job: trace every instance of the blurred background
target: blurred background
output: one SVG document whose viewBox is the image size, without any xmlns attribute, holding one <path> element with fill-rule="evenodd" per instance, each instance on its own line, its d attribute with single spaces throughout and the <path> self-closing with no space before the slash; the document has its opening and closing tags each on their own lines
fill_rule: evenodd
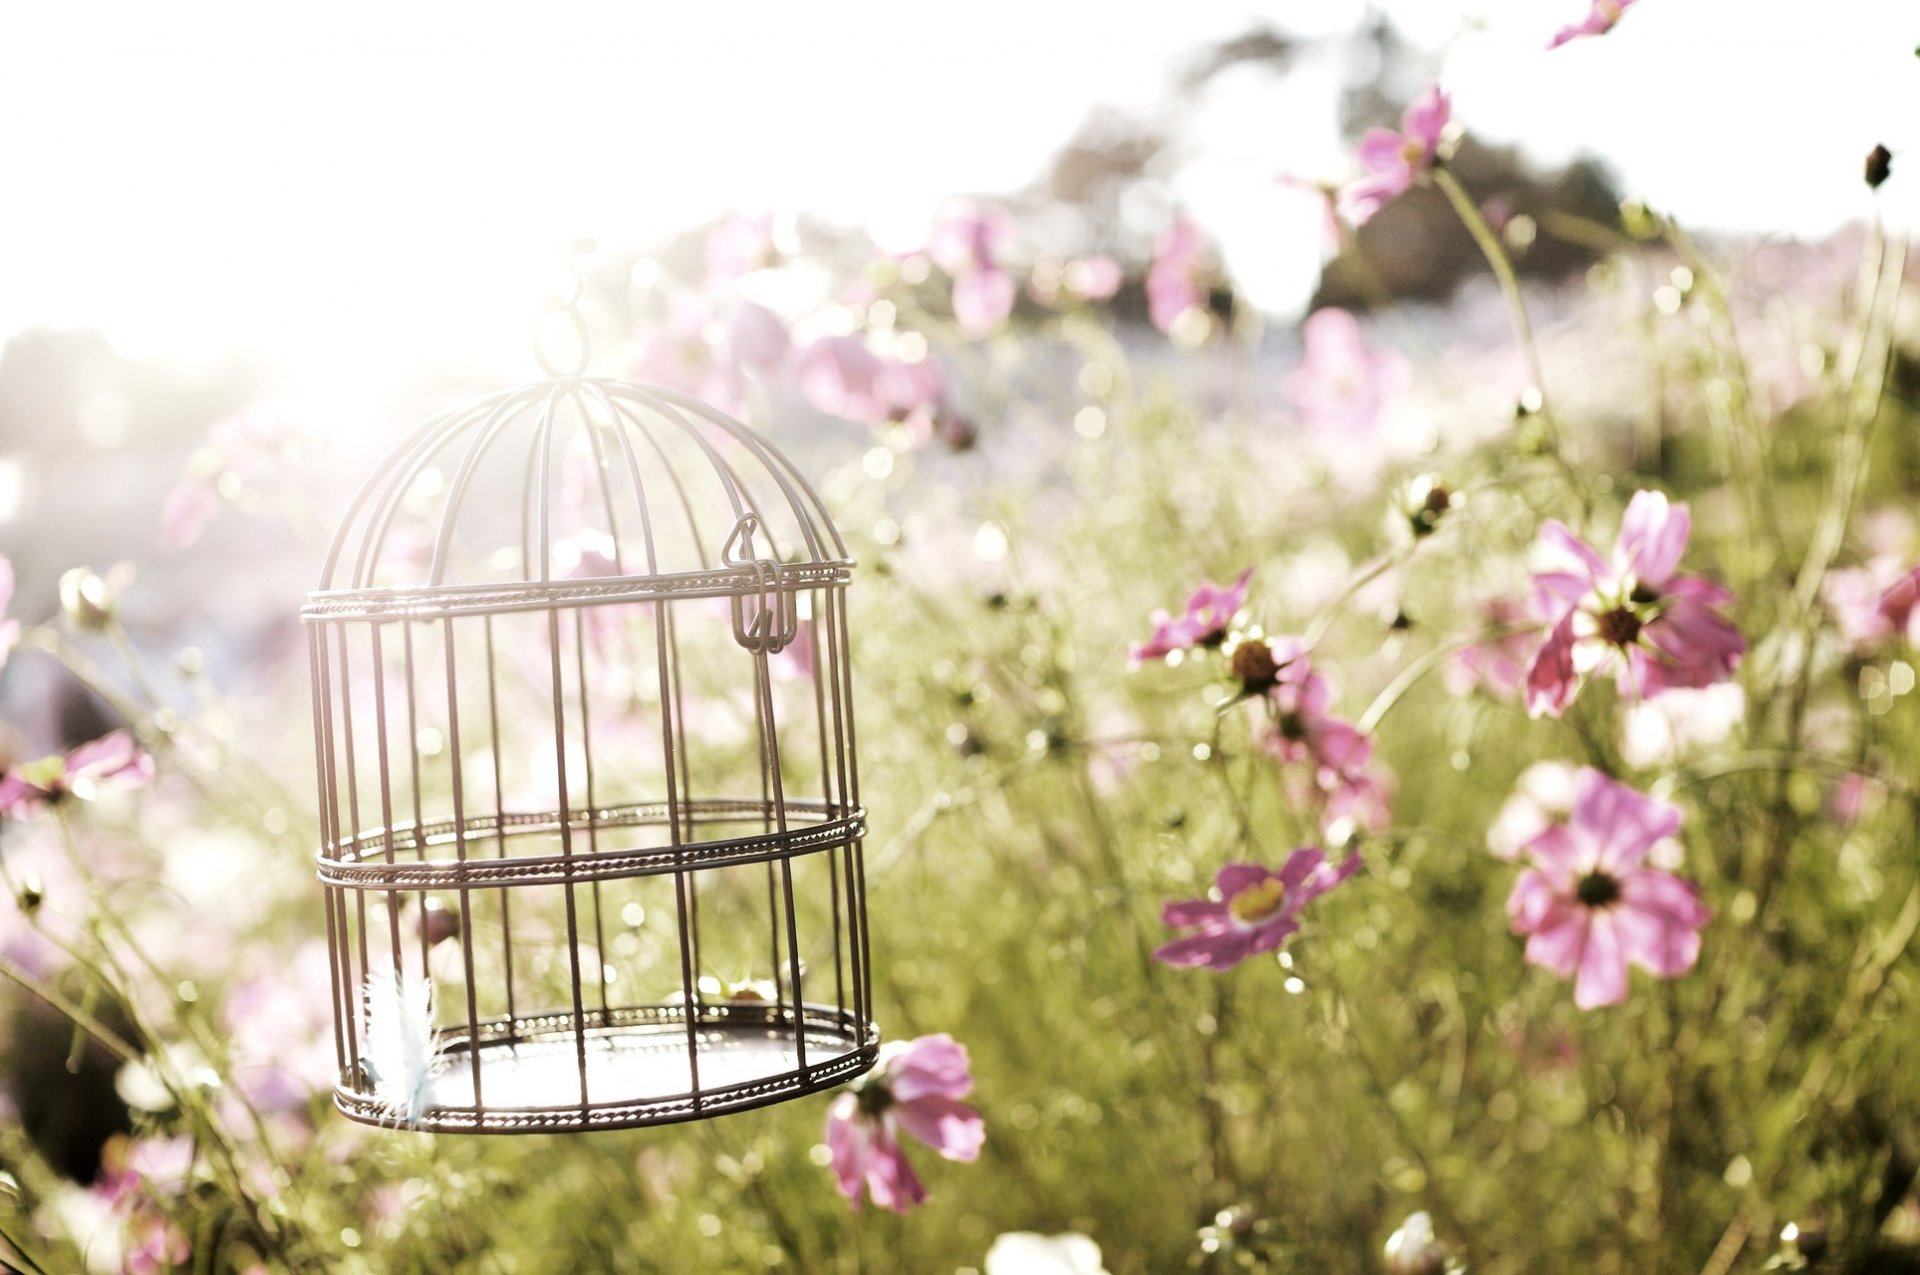
<svg viewBox="0 0 1920 1275">
<path fill-rule="evenodd" d="M 532 376 L 528 323 L 576 236 L 600 246 L 595 370 L 628 373 L 649 328 L 667 321 L 675 278 L 697 284 L 703 232 L 733 213 L 779 213 L 782 236 L 833 245 L 851 260 L 921 248 L 952 198 L 970 195 L 1010 210 L 1028 253 L 1112 255 L 1136 281 L 1175 214 L 1191 216 L 1213 245 L 1233 301 L 1271 321 L 1274 358 L 1289 358 L 1289 331 L 1314 300 L 1366 302 L 1329 237 L 1318 183 L 1343 180 L 1357 132 L 1387 122 L 1433 77 L 1450 88 L 1473 143 L 1461 162 L 1477 194 L 1611 221 L 1624 192 L 1702 233 L 1819 242 L 1864 215 L 1860 158 L 1877 141 L 1899 154 L 1920 122 L 1909 6 L 1897 0 L 1853 0 L 1811 34 L 1804 7 L 1725 0 L 1643 4 L 1608 38 L 1540 52 L 1579 5 L 1529 1 L 1161 6 L 1124 19 L 1109 6 L 1074 3 L 906 11 L 885 4 L 709 9 L 562 4 L 532 12 L 429 5 L 288 13 L 248 5 L 12 7 L 0 20 L 0 110 L 8 120 L 0 294 L 0 546 L 20 573 L 16 615 L 50 610 L 59 569 L 131 561 L 145 578 L 136 631 L 251 648 L 286 626 L 349 484 L 394 432 L 455 398 Z M 1369 229 L 1375 267 L 1394 296 L 1444 301 L 1479 262 L 1437 197 L 1396 208 Z M 280 404 L 301 473 L 247 474 L 202 453 L 212 425 L 260 403 Z M 162 537 L 162 509 L 196 459 L 221 503 L 193 551 Z M 821 271 L 787 270 L 773 307 L 795 320 L 835 299 Z M 1530 273 L 1561 276 L 1592 259 L 1590 247 L 1541 233 L 1521 256 Z M 51 721 L 16 674 L 4 686 L 8 720 L 49 748 Z M 1457 322 L 1429 307 L 1419 324 Z M 1909 215 L 1890 188 L 1887 215 Z"/>
<path fill-rule="evenodd" d="M 1688 497 L 1745 582 L 1779 581 L 1742 533 L 1699 424 L 1725 405 L 1732 330 L 1802 517 L 1839 416 L 1818 383 L 1847 362 L 1843 300 L 1871 234 L 1920 222 L 1920 181 L 1863 182 L 1876 144 L 1901 175 L 1920 153 L 1920 30 L 1911 0 L 1641 0 L 1608 35 L 1544 51 L 1588 0 L 1319 0 L 1315 4 L 836 6 L 7 6 L 0 29 L 0 551 L 17 576 L 0 618 L 45 625 L 0 668 L 0 770 L 107 733 L 124 718 L 55 660 L 95 660 L 150 739 L 175 736 L 155 802 L 120 830 L 173 893 L 139 896 L 204 984 L 266 969 L 276 1008 L 320 1003 L 286 952 L 317 929 L 301 604 L 354 489 L 404 430 L 460 401 L 539 377 L 536 349 L 567 345 L 536 318 L 577 262 L 594 373 L 672 384 L 750 420 L 816 477 L 870 574 L 859 659 L 884 907 L 899 938 L 883 976 L 890 1026 L 968 1036 L 992 1103 L 993 1163 L 915 1243 L 975 1255 L 1043 1199 L 1061 1226 L 1109 1225 L 1133 1269 L 1165 1269 L 1207 1236 L 1233 1165 L 1168 1176 L 1198 1144 L 1189 1095 L 1215 1047 L 1155 1049 L 1165 1027 L 1226 1018 L 1223 992 L 1126 965 L 1159 897 L 1228 840 L 1192 734 L 1162 753 L 1151 722 L 1201 700 L 1125 674 L 1127 642 L 1190 584 L 1259 562 L 1267 621 L 1338 610 L 1414 471 L 1483 474 L 1485 543 L 1457 534 L 1440 566 L 1357 588 L 1350 688 L 1368 684 L 1474 597 L 1514 591 L 1535 525 L 1565 493 L 1511 505 L 1531 385 L 1488 263 L 1439 190 L 1421 184 L 1357 229 L 1330 216 L 1358 143 L 1438 81 L 1454 98 L 1452 172 L 1516 264 L 1575 455 L 1598 494 L 1656 482 Z M 1479 970 L 1447 1039 L 1527 1038 L 1487 1067 L 1492 1103 L 1541 1091 L 1556 1129 L 1591 1121 L 1535 1011 L 1495 894 L 1465 873 L 1513 776 L 1499 763 L 1561 745 L 1512 716 L 1482 739 L 1477 705 L 1421 708 L 1384 754 L 1404 771 L 1400 810 L 1443 829 L 1424 884 L 1355 932 L 1348 967 L 1374 979 L 1409 1070 L 1436 1067 L 1439 993 L 1386 985 L 1376 970 Z M 773 1257 L 808 1265 L 772 1197 L 831 1240 L 844 1214 L 810 1148 L 817 1107 L 700 1134 L 580 1145 L 515 1219 L 527 1247 L 627 1215 L 579 1206 L 587 1189 L 663 1202 L 633 1252 L 664 1234 L 705 1255 L 753 1185 Z M 1424 1197 L 1427 1167 L 1397 1161 L 1376 1100 L 1336 1066 L 1290 1118 L 1246 1120 L 1249 1196 L 1314 1235 L 1368 1249 Z M 94 1181 L 107 1135 L 136 1124 L 108 1063 L 76 1081 L 63 1034 L 43 1017 L 1 1041 L 0 1112 L 36 1094 L 39 1150 L 73 1183 Z M 384 1141 L 364 1179 L 435 1192 L 420 1251 L 491 1250 L 501 1224 L 481 1150 L 422 1151 Z M 1594 1157 L 1569 1137 L 1560 1178 L 1525 1160 L 1467 1210 L 1516 1271 L 1549 1203 L 1587 1196 Z M 319 1052 L 290 1105 L 333 1167 L 363 1164 L 352 1133 L 319 1112 L 331 1058 L 326 1022 L 261 1022 L 257 1053 Z M 1669 1214 L 1708 1219 L 1753 1094 L 1732 1090 L 1701 1110 Z M 1909 563 L 1920 433 L 1889 431 L 1885 523 L 1839 555 Z M 1247 1076 L 1322 1066 L 1278 997 L 1248 998 Z M 1438 1177 L 1464 1178 L 1513 1140 L 1468 1107 Z M 1846 1144 L 1869 1167 L 1898 1162 L 1920 1252 L 1909 1105 L 1883 1159 L 1878 1128 Z M 400 1196 L 339 1201 L 314 1178 L 332 1224 L 402 1231 Z M 1056 1018 L 1009 1013 L 991 988 L 1004 971 L 1074 1007 Z M 1920 360 L 1888 319 L 1889 402 L 1920 402 Z M 229 809 L 194 783 L 255 760 L 265 795 Z M 1607 1026 L 1585 1044 L 1624 1073 L 1649 1052 Z M 1536 1244 L 1562 1255 L 1609 1224 L 1572 1214 Z M 1309 316 L 1333 308 L 1356 315 L 1348 341 L 1316 351 Z M 1325 1170 L 1296 1156 L 1340 1123 L 1360 1129 Z M 1109 801 L 1131 856 L 1118 876 L 1084 848 L 1105 845 Z M 1008 289 L 997 316 L 964 312 L 965 280 Z M 1266 1112 L 1257 1083 L 1236 1081 L 1219 1111 Z M 179 937 L 218 910 L 229 947 Z M 1416 949 L 1399 968 L 1367 955 L 1381 935 Z M 1852 1180 L 1806 1178 L 1791 1191 L 1840 1199 Z M 1198 301 L 1161 314 L 1166 274 Z M 886 1254 L 902 1233 L 870 1229 L 856 1242 Z M 1749 1022 L 1774 1013 L 1762 966 Z M 47 833 L 8 825 L 9 854 Z M 1751 811 L 1736 789 L 1709 818 Z"/>
</svg>

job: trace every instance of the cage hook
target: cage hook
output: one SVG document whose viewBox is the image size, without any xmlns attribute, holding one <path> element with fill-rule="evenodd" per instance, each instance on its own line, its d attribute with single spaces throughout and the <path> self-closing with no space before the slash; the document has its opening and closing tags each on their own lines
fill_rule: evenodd
<svg viewBox="0 0 1920 1275">
<path fill-rule="evenodd" d="M 798 615 L 793 592 L 783 587 L 783 572 L 780 564 L 770 557 L 755 555 L 754 534 L 763 527 L 758 515 L 750 511 L 740 516 L 722 549 L 722 561 L 730 567 L 751 567 L 757 588 L 752 594 L 735 594 L 730 600 L 733 632 L 736 642 L 747 650 L 769 654 L 782 652 L 798 633 Z M 746 606 L 750 599 L 755 604 L 750 615 Z"/>
</svg>

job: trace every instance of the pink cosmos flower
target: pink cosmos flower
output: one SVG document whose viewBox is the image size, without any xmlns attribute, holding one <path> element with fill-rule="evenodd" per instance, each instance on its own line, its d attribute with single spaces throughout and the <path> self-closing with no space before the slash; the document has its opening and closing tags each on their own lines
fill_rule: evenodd
<svg viewBox="0 0 1920 1275">
<path fill-rule="evenodd" d="M 1368 349 L 1361 339 L 1358 323 L 1348 311 L 1324 307 L 1308 317 L 1303 326 L 1304 356 L 1300 367 L 1290 378 L 1289 389 L 1297 411 L 1310 429 L 1348 441 L 1368 434 L 1376 424 L 1386 403 L 1405 378 L 1405 362 L 1390 351 Z"/>
<path fill-rule="evenodd" d="M 1204 309 L 1208 300 L 1208 289 L 1204 282 L 1209 269 L 1209 260 L 1198 227 L 1189 219 L 1180 216 L 1159 238 L 1146 281 L 1151 322 L 1164 332 L 1170 333 L 1187 312 Z"/>
<path fill-rule="evenodd" d="M 1062 275 L 1062 280 L 1067 291 L 1078 298 L 1089 301 L 1110 299 L 1118 292 L 1124 277 L 1123 267 L 1112 257 L 1101 253 L 1069 262 Z"/>
<path fill-rule="evenodd" d="M 1344 185 L 1336 195 L 1340 215 L 1354 225 L 1364 224 L 1382 207 L 1406 191 L 1435 165 L 1442 136 L 1450 120 L 1450 100 L 1437 84 L 1405 109 L 1401 132 L 1375 127 L 1364 134 L 1357 153 L 1363 175 Z"/>
<path fill-rule="evenodd" d="M 1551 51 L 1577 38 L 1604 35 L 1616 25 L 1626 10 L 1634 4 L 1637 0 L 1592 0 L 1588 15 L 1579 22 L 1562 28 L 1546 47 Z"/>
<path fill-rule="evenodd" d="M 666 321 L 645 334 L 632 367 L 636 380 L 679 390 L 732 414 L 740 414 L 745 406 L 749 374 L 767 381 L 783 371 L 790 342 L 785 324 L 775 313 L 753 302 L 735 298 L 714 309 L 684 297 L 675 303 Z"/>
<path fill-rule="evenodd" d="M 1529 612 L 1520 602 L 1504 598 L 1493 598 L 1482 603 L 1479 609 L 1486 629 L 1500 635 L 1463 648 L 1446 668 L 1444 676 L 1448 691 L 1457 696 L 1466 696 L 1478 687 L 1501 699 L 1520 695 L 1539 640 L 1528 624 Z"/>
<path fill-rule="evenodd" d="M 208 524 L 218 512 L 221 500 L 217 487 L 209 478 L 195 475 L 182 480 L 168 495 L 161 509 L 161 531 L 163 542 L 171 549 L 184 549 L 197 542 Z"/>
<path fill-rule="evenodd" d="M 153 777 L 154 769 L 151 756 L 139 748 L 126 730 L 117 730 L 68 752 L 64 757 L 54 755 L 16 766 L 0 782 L 0 813 L 16 818 L 28 818 L 49 804 L 71 796 L 87 801 L 107 792 L 141 786 Z"/>
<path fill-rule="evenodd" d="M 1151 617 L 1154 628 L 1149 641 L 1132 645 L 1129 662 L 1136 667 L 1148 660 L 1164 658 L 1173 652 L 1216 646 L 1223 642 L 1233 618 L 1246 603 L 1253 569 L 1249 566 L 1227 587 L 1206 581 L 1191 595 L 1181 616 L 1175 619 L 1163 610 L 1155 611 Z"/>
<path fill-rule="evenodd" d="M 1226 648 L 1231 669 L 1240 680 L 1245 694 L 1262 697 L 1269 714 L 1270 730 L 1263 745 L 1285 765 L 1302 768 L 1307 781 L 1295 785 L 1294 799 L 1318 806 L 1323 830 L 1345 820 L 1367 828 L 1383 823 L 1387 816 L 1388 785 L 1369 771 L 1373 741 L 1353 725 L 1331 714 L 1332 690 L 1326 678 L 1314 669 L 1308 650 L 1298 637 L 1281 637 L 1272 639 L 1240 637 Z"/>
<path fill-rule="evenodd" d="M 1629 502 L 1611 560 L 1601 555 L 1557 521 L 1548 521 L 1540 535 L 1561 568 L 1534 575 L 1535 608 L 1551 629 L 1527 676 L 1527 706 L 1531 716 L 1558 715 L 1571 702 L 1584 676 L 1605 669 L 1631 697 L 1649 697 L 1676 687 L 1700 688 L 1729 678 L 1745 652 L 1745 641 L 1717 609 L 1732 600 L 1730 592 L 1704 579 L 1674 575 L 1690 533 L 1690 516 L 1686 505 L 1671 505 L 1661 493 L 1641 490 Z"/>
<path fill-rule="evenodd" d="M 4 667 L 11 651 L 18 642 L 21 629 L 18 619 L 6 618 L 6 612 L 11 600 L 15 585 L 14 573 L 10 560 L 0 555 L 0 668 Z"/>
<path fill-rule="evenodd" d="M 982 336 L 1000 328 L 1012 311 L 1017 291 L 1015 282 L 997 260 L 1012 229 L 1005 213 L 999 210 L 966 205 L 942 221 L 935 229 L 927 252 L 953 280 L 952 303 L 956 319 L 970 336 Z"/>
<path fill-rule="evenodd" d="M 735 212 L 710 233 L 705 246 L 706 285 L 709 290 L 725 287 L 742 276 L 779 263 L 779 255 L 774 242 L 774 217 L 772 213 L 746 214 Z"/>
<path fill-rule="evenodd" d="M 913 419 L 918 413 L 935 414 L 945 391 L 945 380 L 937 364 L 927 360 L 911 363 L 877 354 L 858 335 L 834 335 L 819 337 L 798 352 L 792 362 L 796 383 L 804 396 L 822 412 L 869 425 Z"/>
<path fill-rule="evenodd" d="M 1644 865 L 1649 850 L 1679 829 L 1679 809 L 1645 796 L 1589 767 L 1577 774 L 1575 801 L 1568 821 L 1547 827 L 1523 848 L 1534 864 L 1518 878 L 1506 906 L 1514 933 L 1528 936 L 1526 961 L 1575 980 L 1575 1003 L 1582 1009 L 1617 1003 L 1627 995 L 1629 963 L 1661 977 L 1675 977 L 1693 968 L 1700 950 L 1700 930 L 1711 916 L 1690 881 Z"/>
<path fill-rule="evenodd" d="M 1853 650 L 1864 651 L 1895 635 L 1904 635 L 1909 641 L 1920 643 L 1920 568 L 1905 570 L 1893 565 L 1895 559 L 1880 557 L 1863 566 L 1831 571 L 1823 581 L 1822 594 L 1843 638 Z"/>
<path fill-rule="evenodd" d="M 1359 855 L 1351 854 L 1338 867 L 1328 864 L 1324 851 L 1316 847 L 1297 848 L 1278 871 L 1247 863 L 1227 864 L 1216 873 L 1214 898 L 1167 902 L 1162 914 L 1167 926 L 1196 930 L 1161 947 L 1153 957 L 1169 965 L 1227 970 L 1251 956 L 1275 950 L 1300 928 L 1298 914 L 1304 905 L 1354 875 L 1363 864 Z"/>
<path fill-rule="evenodd" d="M 952 1161 L 974 1162 L 984 1139 L 984 1124 L 978 1111 L 961 1101 L 973 1088 L 967 1051 L 946 1033 L 883 1045 L 875 1068 L 835 1100 L 828 1113 L 825 1134 L 838 1187 L 856 1210 L 862 1205 L 863 1187 L 877 1205 L 902 1214 L 928 1196 L 900 1145 L 899 1134 L 903 1130 Z"/>
</svg>

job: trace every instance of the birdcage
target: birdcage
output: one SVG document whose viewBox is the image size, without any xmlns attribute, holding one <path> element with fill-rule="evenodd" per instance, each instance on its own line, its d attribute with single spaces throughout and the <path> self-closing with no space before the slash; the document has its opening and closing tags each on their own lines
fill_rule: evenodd
<svg viewBox="0 0 1920 1275">
<path fill-rule="evenodd" d="M 846 599 L 852 562 L 818 495 L 792 464 L 755 431 L 681 393 L 570 373 L 451 410 L 401 442 L 354 500 L 303 615 L 309 637 L 322 842 L 318 858 L 332 965 L 340 1111 L 357 1120 L 449 1133 L 606 1129 L 705 1118 L 833 1087 L 871 1067 L 875 1054 Z"/>
</svg>

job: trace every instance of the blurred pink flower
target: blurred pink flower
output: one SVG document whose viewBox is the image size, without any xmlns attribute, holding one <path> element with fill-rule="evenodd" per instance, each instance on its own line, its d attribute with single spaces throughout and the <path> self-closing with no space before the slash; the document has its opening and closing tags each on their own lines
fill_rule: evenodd
<svg viewBox="0 0 1920 1275">
<path fill-rule="evenodd" d="M 1920 568 L 1906 569 L 1894 559 L 1882 556 L 1860 567 L 1839 569 L 1828 573 L 1822 584 L 1823 597 L 1845 642 L 1855 651 L 1864 651 L 1895 635 L 1904 635 L 1908 641 L 1920 644 Z"/>
<path fill-rule="evenodd" d="M 178 484 L 168 496 L 162 507 L 160 519 L 163 542 L 171 549 L 185 549 L 198 541 L 207 525 L 219 510 L 221 498 L 213 480 L 199 476 L 189 476 Z"/>
<path fill-rule="evenodd" d="M 1155 951 L 1154 958 L 1170 965 L 1227 970 L 1251 956 L 1275 950 L 1300 928 L 1298 914 L 1305 904 L 1351 877 L 1363 865 L 1359 854 L 1350 855 L 1337 867 L 1328 864 L 1324 851 L 1314 846 L 1296 849 L 1278 871 L 1247 863 L 1227 864 L 1216 873 L 1214 898 L 1167 902 L 1162 920 L 1170 927 L 1195 929 Z"/>
<path fill-rule="evenodd" d="M 263 972 L 235 986 L 226 999 L 224 1018 L 231 1062 L 229 1084 L 257 1112 L 303 1111 L 317 1093 L 329 1091 L 338 1078 L 333 1036 L 331 980 L 328 949 L 323 941 L 312 940 L 288 955 L 262 952 L 253 964 Z"/>
<path fill-rule="evenodd" d="M 1016 297 L 1016 284 L 998 260 L 1012 229 L 1004 211 L 968 204 L 942 220 L 933 233 L 928 249 L 929 256 L 953 279 L 952 304 L 957 321 L 970 336 L 983 336 L 999 328 L 1011 313 Z"/>
<path fill-rule="evenodd" d="M 1627 968 L 1630 963 L 1661 977 L 1675 977 L 1693 968 L 1700 950 L 1700 930 L 1711 916 L 1690 882 L 1643 864 L 1650 849 L 1679 830 L 1679 809 L 1645 796 L 1591 768 L 1582 768 L 1576 778 L 1575 801 L 1568 821 L 1550 826 L 1523 847 L 1533 863 L 1517 880 L 1506 906 L 1514 933 L 1528 936 L 1526 961 L 1575 980 L 1575 1002 L 1582 1010 L 1617 1003 L 1627 995 Z"/>
<path fill-rule="evenodd" d="M 1209 291 L 1207 284 L 1210 262 L 1198 226 L 1182 215 L 1160 237 L 1146 279 L 1150 318 L 1156 327 L 1169 334 L 1188 311 L 1206 309 Z"/>
<path fill-rule="evenodd" d="M 946 388 L 938 366 L 927 359 L 911 363 L 878 355 L 857 334 L 819 337 L 798 352 L 793 363 L 796 382 L 803 395 L 820 411 L 868 425 L 907 420 L 919 411 L 934 412 Z"/>
<path fill-rule="evenodd" d="M 1133 644 L 1129 660 L 1136 667 L 1148 660 L 1163 658 L 1172 652 L 1219 645 L 1225 639 L 1228 627 L 1246 602 L 1253 568 L 1248 566 L 1228 587 L 1206 581 L 1191 595 L 1181 616 L 1175 619 L 1162 609 L 1152 614 L 1153 632 L 1148 642 Z"/>
<path fill-rule="evenodd" d="M 1551 51 L 1577 38 L 1604 35 L 1616 25 L 1625 11 L 1634 4 L 1637 0 L 1591 0 L 1590 10 L 1582 20 L 1561 29 L 1546 47 Z"/>
<path fill-rule="evenodd" d="M 1517 697 L 1522 690 L 1539 640 L 1527 608 L 1517 601 L 1495 597 L 1481 603 L 1479 609 L 1486 629 L 1498 635 L 1462 648 L 1445 670 L 1445 681 L 1450 692 L 1461 697 L 1478 687 L 1499 698 Z"/>
<path fill-rule="evenodd" d="M 1229 653 L 1233 668 L 1248 692 L 1265 696 L 1271 708 L 1271 729 L 1263 744 L 1285 765 L 1305 765 L 1312 782 L 1312 791 L 1298 794 L 1319 802 L 1323 829 L 1345 819 L 1365 827 L 1377 826 L 1387 818 L 1387 786 L 1368 770 L 1373 750 L 1372 740 L 1353 725 L 1329 713 L 1333 693 L 1327 679 L 1313 668 L 1308 651 L 1298 638 L 1260 639 L 1257 648 L 1242 642 Z"/>
<path fill-rule="evenodd" d="M 934 1148 L 944 1158 L 968 1163 L 977 1159 L 984 1137 L 984 1124 L 977 1110 L 961 1101 L 974 1087 L 966 1049 L 944 1033 L 883 1045 L 875 1068 L 832 1103 L 824 1132 L 838 1188 L 857 1211 L 861 1206 L 864 1190 L 880 1206 L 902 1214 L 928 1196 L 899 1144 L 902 1131 Z"/>
<path fill-rule="evenodd" d="M 1340 215 L 1354 225 L 1362 224 L 1430 171 L 1437 159 L 1440 142 L 1450 119 L 1450 100 L 1436 83 L 1404 111 L 1401 132 L 1375 127 L 1364 134 L 1357 151 L 1363 175 L 1343 185 L 1336 196 Z"/>
<path fill-rule="evenodd" d="M 18 642 L 21 630 L 19 620 L 5 616 L 15 588 L 14 571 L 10 561 L 4 556 L 0 556 L 0 668 L 4 668 L 11 651 Z"/>
<path fill-rule="evenodd" d="M 153 758 L 138 747 L 126 730 L 117 730 L 68 752 L 64 757 L 56 755 L 17 765 L 0 782 L 0 814 L 23 819 L 70 795 L 87 801 L 103 793 L 142 786 L 153 776 Z"/>
<path fill-rule="evenodd" d="M 1547 521 L 1540 534 L 1559 568 L 1534 574 L 1535 611 L 1552 628 L 1526 677 L 1529 714 L 1557 716 L 1570 703 L 1584 677 L 1605 669 L 1630 697 L 1652 696 L 1676 687 L 1703 687 L 1729 678 L 1745 651 L 1745 641 L 1717 609 L 1733 599 L 1725 589 L 1704 579 L 1673 575 L 1691 532 L 1689 511 L 1657 492 L 1640 491 L 1629 502 L 1610 561 L 1556 520 Z"/>
<path fill-rule="evenodd" d="M 747 214 L 735 212 L 710 233 L 705 245 L 706 287 L 710 290 L 722 288 L 744 275 L 778 264 L 779 256 L 774 241 L 774 217 L 772 213 Z"/>
<path fill-rule="evenodd" d="M 736 416 L 745 410 L 748 373 L 763 380 L 772 380 L 784 371 L 790 343 L 786 325 L 777 315 L 756 303 L 740 299 L 729 300 L 712 309 L 684 297 L 675 303 L 666 321 L 646 332 L 632 367 L 635 379 L 683 392 Z"/>
<path fill-rule="evenodd" d="M 1063 282 L 1068 292 L 1084 300 L 1104 300 L 1113 297 L 1118 291 L 1124 279 L 1124 272 L 1118 261 L 1104 254 L 1097 254 L 1069 262 L 1063 273 Z"/>
<path fill-rule="evenodd" d="M 1405 380 L 1406 362 L 1389 350 L 1369 350 L 1362 341 L 1357 321 L 1347 311 L 1324 307 L 1308 317 L 1303 326 L 1304 354 L 1300 368 L 1289 378 L 1289 391 L 1299 415 L 1310 429 L 1351 441 L 1372 431 L 1387 401 Z"/>
<path fill-rule="evenodd" d="M 1035 262 L 1029 282 L 1029 293 L 1039 304 L 1050 307 L 1058 306 L 1069 300 L 1096 301 L 1109 299 L 1118 291 L 1124 279 L 1124 270 L 1116 260 L 1107 255 L 1095 255 L 1064 262 L 1058 258 L 1043 258 Z"/>
</svg>

